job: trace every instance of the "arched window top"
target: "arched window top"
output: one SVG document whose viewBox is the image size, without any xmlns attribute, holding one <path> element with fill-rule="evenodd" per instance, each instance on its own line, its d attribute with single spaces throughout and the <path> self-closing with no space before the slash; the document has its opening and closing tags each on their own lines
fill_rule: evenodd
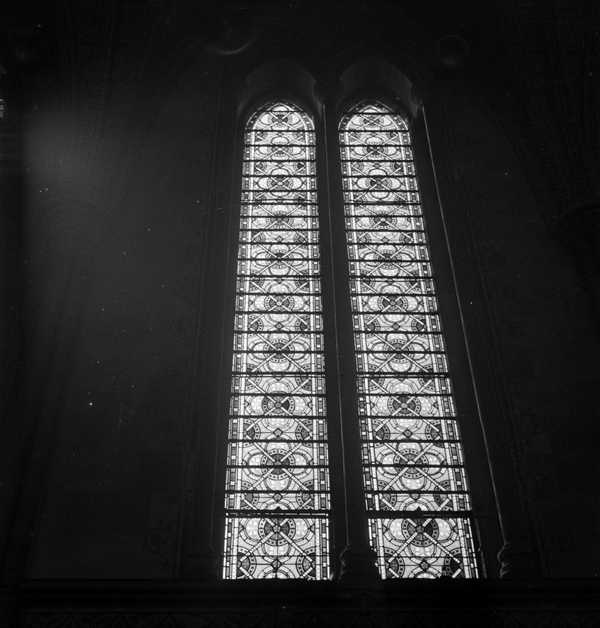
<svg viewBox="0 0 600 628">
<path fill-rule="evenodd" d="M 253 138 L 256 143 L 285 145 L 287 143 L 291 143 L 294 138 L 304 140 L 308 139 L 302 134 L 314 131 L 314 125 L 311 117 L 298 106 L 288 101 L 271 101 L 257 109 L 249 118 L 246 127 L 246 132 L 260 132 L 276 134 Z"/>
<path fill-rule="evenodd" d="M 367 134 L 393 132 L 409 132 L 409 127 L 406 118 L 402 115 L 393 111 L 390 107 L 379 101 L 373 100 L 362 101 L 352 106 L 342 117 L 340 123 L 340 130 Z"/>
</svg>

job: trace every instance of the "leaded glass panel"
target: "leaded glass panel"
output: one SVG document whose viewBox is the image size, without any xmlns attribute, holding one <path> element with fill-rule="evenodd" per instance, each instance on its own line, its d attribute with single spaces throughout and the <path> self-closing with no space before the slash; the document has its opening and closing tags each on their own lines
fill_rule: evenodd
<svg viewBox="0 0 600 628">
<path fill-rule="evenodd" d="M 414 164 L 409 129 L 404 119 L 378 102 L 358 104 L 340 123 L 340 138 L 351 299 L 356 357 L 358 409 L 362 447 L 363 477 L 371 543 L 376 553 L 382 578 L 477 577 L 470 502 L 452 390 Z"/>
<path fill-rule="evenodd" d="M 315 166 L 315 135 L 312 120 L 295 105 L 280 102 L 263 107 L 250 119 L 245 134 L 234 331 L 234 338 L 225 495 L 226 525 L 223 574 L 225 578 L 287 578 L 326 579 L 329 575 L 329 491 L 318 221 Z"/>
</svg>

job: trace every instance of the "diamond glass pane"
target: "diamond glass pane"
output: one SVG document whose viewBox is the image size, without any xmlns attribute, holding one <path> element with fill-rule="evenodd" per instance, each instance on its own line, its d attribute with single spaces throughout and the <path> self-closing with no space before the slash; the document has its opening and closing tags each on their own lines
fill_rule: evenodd
<svg viewBox="0 0 600 628">
<path fill-rule="evenodd" d="M 250 120 L 245 133 L 242 194 L 236 292 L 235 321 L 225 496 L 224 578 L 285 578 L 326 579 L 329 575 L 329 518 L 330 502 L 327 447 L 325 391 L 315 164 L 315 134 L 311 118 L 289 103 L 274 103 L 259 110 Z"/>
<path fill-rule="evenodd" d="M 362 445 L 363 477 L 371 543 L 377 554 L 379 571 L 384 578 L 478 577 L 474 548 L 470 501 L 452 391 L 414 164 L 409 129 L 404 119 L 377 101 L 357 105 L 340 122 L 340 137 L 351 298 L 356 359 L 358 408 Z"/>
</svg>

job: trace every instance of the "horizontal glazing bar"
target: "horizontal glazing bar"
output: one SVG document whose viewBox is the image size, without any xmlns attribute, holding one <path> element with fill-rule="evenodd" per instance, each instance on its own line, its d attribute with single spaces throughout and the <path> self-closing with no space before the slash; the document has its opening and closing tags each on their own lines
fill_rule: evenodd
<svg viewBox="0 0 600 628">
<path fill-rule="evenodd" d="M 238 256 L 238 262 L 245 261 L 263 262 L 268 261 L 276 262 L 280 264 L 300 262 L 319 262 L 320 258 L 316 256 L 312 257 L 302 255 L 300 251 L 296 250 L 293 254 L 297 257 L 278 257 L 270 253 L 263 252 L 260 257 L 256 255 L 252 257 Z M 314 244 L 311 246 L 318 246 Z"/>
<path fill-rule="evenodd" d="M 272 135 L 301 134 L 314 135 L 314 130 L 307 128 L 284 129 L 268 128 L 259 128 L 253 129 L 246 130 L 246 137 L 254 135 L 261 135 L 268 134 Z M 252 144 L 254 145 L 254 141 Z"/>
<path fill-rule="evenodd" d="M 427 439 L 412 438 L 398 439 L 374 439 L 362 438 L 361 443 L 368 445 L 387 445 L 410 444 L 421 444 L 432 445 L 438 447 L 440 447 L 446 444 L 459 444 L 461 441 L 457 439 L 435 439 L 431 438 Z"/>
<path fill-rule="evenodd" d="M 407 200 L 392 200 L 379 199 L 371 201 L 363 201 L 350 203 L 346 203 L 346 207 L 345 212 L 347 216 L 359 216 L 360 214 L 355 213 L 356 208 L 369 207 L 388 207 L 392 206 L 407 207 L 411 207 L 415 206 L 420 208 L 422 204 L 420 201 L 416 200 L 411 201 Z M 398 214 L 398 216 L 402 216 L 404 214 Z M 421 213 L 416 215 L 421 217 Z"/>
<path fill-rule="evenodd" d="M 395 298 L 401 299 L 403 297 L 412 297 L 416 298 L 425 297 L 429 298 L 433 296 L 433 291 L 428 293 L 412 292 L 405 291 L 399 292 L 392 292 L 360 291 L 352 290 L 352 296 L 362 300 L 364 305 L 368 299 L 376 299 L 384 301 L 380 310 L 368 310 L 361 313 L 365 315 L 380 314 L 384 315 L 388 312 L 416 312 L 422 314 L 431 314 L 432 312 L 420 309 L 407 309 L 405 305 L 403 310 L 401 305 L 399 309 L 394 308 L 393 304 L 385 303 L 386 299 Z M 301 295 L 309 295 L 312 293 L 302 292 Z M 263 292 L 259 294 L 265 294 Z"/>
<path fill-rule="evenodd" d="M 311 398 L 324 397 L 326 393 L 309 392 L 305 393 L 299 392 L 268 392 L 267 391 L 260 393 L 234 392 L 230 393 L 232 397 L 257 398 L 265 399 L 270 398 L 294 398 L 298 397 Z"/>
<path fill-rule="evenodd" d="M 376 351 L 357 349 L 354 353 L 363 354 L 375 357 L 379 355 L 395 355 L 400 357 L 405 354 L 408 355 L 434 355 L 438 354 L 445 355 L 446 352 L 443 350 L 422 350 L 418 351 L 414 350 L 380 350 Z"/>
<path fill-rule="evenodd" d="M 468 490 L 453 490 L 455 489 L 433 490 L 430 489 L 422 491 L 417 489 L 413 490 L 402 491 L 390 489 L 382 489 L 374 491 L 370 491 L 371 494 L 390 495 L 411 495 L 415 494 L 420 495 L 445 495 L 468 496 Z"/>
<path fill-rule="evenodd" d="M 260 350 L 244 350 L 236 349 L 233 353 L 240 355 L 246 355 L 246 354 L 259 356 L 282 355 L 290 355 L 297 356 L 318 354 L 320 355 L 324 352 L 321 350 L 302 350 L 282 349 Z"/>
<path fill-rule="evenodd" d="M 251 181 L 265 179 L 275 180 L 279 183 L 276 185 L 269 185 L 260 189 L 265 191 L 273 189 L 279 189 L 282 182 L 291 179 L 296 179 L 307 180 L 311 182 L 311 187 L 316 187 L 314 180 L 314 175 L 310 174 L 303 174 L 291 172 L 280 173 L 276 172 L 275 174 L 262 171 L 249 175 L 245 178 Z M 280 169 L 282 168 L 281 164 L 278 164 Z"/>
<path fill-rule="evenodd" d="M 362 392 L 358 394 L 359 398 L 363 399 L 371 397 L 383 397 L 391 399 L 413 397 L 436 397 L 452 397 L 452 393 L 426 393 L 422 392 L 416 393 L 407 392 L 391 393 L 382 393 L 369 391 L 368 393 Z M 379 417 L 382 415 L 375 415 Z"/>
<path fill-rule="evenodd" d="M 348 233 L 351 238 L 355 233 L 364 234 L 374 233 L 381 234 L 389 233 L 392 234 L 403 234 L 416 233 L 420 234 L 425 233 L 423 229 L 395 229 L 391 232 L 387 226 L 386 227 L 378 228 L 377 227 L 358 229 L 354 229 L 346 228 L 347 235 Z"/>
<path fill-rule="evenodd" d="M 264 290 L 256 291 L 257 290 L 250 291 L 241 289 L 237 291 L 238 296 L 261 297 L 270 296 L 275 297 L 279 296 L 280 297 L 320 297 L 321 293 L 320 291 L 299 290 L 297 286 L 292 286 L 293 290 L 285 291 L 276 289 L 279 288 L 286 287 L 281 284 L 274 284 L 270 290 L 267 286 Z M 302 330 L 297 333 L 304 333 Z"/>
<path fill-rule="evenodd" d="M 473 520 L 474 515 L 468 516 L 473 512 L 470 510 L 441 510 L 421 511 L 423 510 L 414 511 L 406 510 L 402 511 L 384 510 L 386 511 L 368 510 L 367 514 L 369 518 L 381 518 L 397 520 L 405 519 L 415 521 L 435 518 L 440 520 L 458 518 L 466 520 Z"/>
<path fill-rule="evenodd" d="M 264 207 L 291 207 L 295 206 L 300 209 L 304 209 L 308 207 L 312 207 L 317 208 L 317 201 L 305 200 L 300 201 L 285 199 L 274 201 L 267 201 L 263 200 L 250 202 L 242 200 L 240 204 L 243 211 L 255 211 Z M 272 214 L 266 214 L 267 218 Z M 259 217 L 261 215 L 255 215 L 255 217 Z M 418 203 L 409 203 L 413 205 Z M 293 217 L 295 214 L 291 214 Z"/>
<path fill-rule="evenodd" d="M 263 469 L 267 470 L 278 469 L 306 469 L 310 470 L 315 469 L 328 469 L 328 463 L 320 464 L 313 463 L 309 464 L 301 464 L 279 463 L 255 465 L 251 464 L 237 464 L 227 462 L 227 469 Z M 243 493 L 243 488 L 239 490 Z"/>
<path fill-rule="evenodd" d="M 291 240 L 251 240 L 247 242 L 241 242 L 240 244 L 244 246 L 251 245 L 255 247 L 260 246 L 276 246 L 280 245 L 293 246 L 295 251 L 297 251 L 302 247 L 310 245 L 312 247 L 317 245 L 317 242 L 315 241 L 293 239 Z M 274 255 L 272 256 L 276 259 L 285 259 L 285 257 L 281 258 Z"/>
<path fill-rule="evenodd" d="M 253 415 L 247 414 L 243 413 L 237 414 L 230 413 L 228 416 L 231 420 L 244 419 L 253 420 L 262 418 L 266 420 L 277 420 L 279 419 L 318 422 L 323 421 L 326 415 L 310 414 L 297 415 L 287 414 L 271 414 Z M 436 421 L 441 417 L 435 417 Z"/>
<path fill-rule="evenodd" d="M 242 224 L 255 224 L 259 221 L 269 221 L 274 228 L 274 230 L 295 228 L 293 224 L 298 221 L 309 221 L 315 224 L 319 218 L 315 209 L 312 213 L 304 213 L 304 210 L 308 208 L 304 206 L 301 210 L 291 213 L 282 213 L 278 210 L 274 210 L 270 213 L 263 213 L 259 214 L 247 213 L 242 216 Z M 245 226 L 240 230 L 246 230 Z"/>
<path fill-rule="evenodd" d="M 251 144 L 245 143 L 244 146 L 245 149 L 250 148 L 265 149 L 263 148 L 272 148 L 278 150 L 284 151 L 290 148 L 297 148 L 314 149 L 316 145 L 313 143 L 309 143 L 287 142 L 284 144 L 278 144 L 270 142 L 265 142 L 263 143 L 257 143 L 253 145 Z M 309 163 L 313 163 L 315 160 L 312 158 L 307 157 L 306 161 Z"/>
<path fill-rule="evenodd" d="M 411 147 L 410 143 L 385 143 L 369 144 L 363 143 L 341 142 L 340 145 L 343 148 L 348 148 L 353 149 L 360 148 L 364 148 L 372 150 L 379 150 L 387 148 L 409 148 Z M 395 158 L 390 158 L 390 161 L 395 161 Z M 348 160 L 351 161 L 360 161 L 358 160 Z"/>
<path fill-rule="evenodd" d="M 294 203 L 301 204 L 303 201 L 302 195 L 314 193 L 317 189 L 315 185 L 293 188 L 286 186 L 269 186 L 268 188 L 258 187 L 249 187 L 249 183 L 255 183 L 253 182 L 247 182 L 242 188 L 242 193 L 255 193 L 259 195 L 266 195 L 270 198 L 281 198 L 281 200 L 289 200 L 293 199 Z M 262 201 L 258 200 L 259 204 Z"/>
<path fill-rule="evenodd" d="M 322 490 L 293 490 L 287 489 L 284 491 L 269 491 L 250 489 L 243 488 L 239 490 L 234 490 L 226 489 L 224 494 L 236 495 L 241 493 L 246 494 L 271 495 L 280 493 L 288 495 L 301 495 L 306 494 L 315 495 L 319 495 L 321 494 L 326 495 L 330 492 L 326 489 Z"/>
<path fill-rule="evenodd" d="M 412 174 L 402 174 L 402 175 L 391 173 L 382 173 L 384 174 L 372 173 L 358 172 L 356 173 L 346 174 L 342 174 L 342 179 L 347 180 L 347 179 L 356 180 L 360 179 L 385 180 L 395 179 L 396 180 L 403 180 L 408 179 L 416 182 L 416 175 Z M 361 162 L 354 162 L 357 163 L 363 163 Z"/>
<path fill-rule="evenodd" d="M 283 160 L 274 158 L 249 158 L 245 157 L 243 160 L 243 163 L 271 163 L 279 165 L 282 163 L 297 163 L 306 164 L 308 160 L 308 162 L 313 162 L 315 161 L 305 158 L 287 158 Z"/>
<path fill-rule="evenodd" d="M 298 314 L 302 316 L 310 314 L 321 314 L 321 309 L 316 309 L 290 310 L 286 310 L 275 308 L 270 310 L 238 310 L 237 313 L 238 315 L 253 314 L 269 314 L 274 316 L 284 314 Z"/>
<path fill-rule="evenodd" d="M 253 444 L 275 444 L 288 445 L 292 444 L 313 445 L 326 445 L 326 438 L 318 439 L 308 439 L 310 438 L 296 440 L 290 439 L 272 438 L 274 439 L 249 439 L 229 438 L 228 443 Z M 425 441 L 429 443 L 433 441 Z"/>
<path fill-rule="evenodd" d="M 270 273 L 254 273 L 250 274 L 238 273 L 238 279 L 257 279 L 261 280 L 278 279 L 293 281 L 298 280 L 307 280 L 318 279 L 322 277 L 321 273 L 286 274 Z"/>
<path fill-rule="evenodd" d="M 288 231 L 291 229 L 289 227 L 285 228 L 285 226 L 279 229 L 275 229 L 260 227 L 242 228 L 238 231 L 240 231 L 240 235 L 245 234 L 276 234 L 282 231 Z M 299 227 L 294 227 L 294 233 L 307 234 L 317 234 L 319 233 L 318 229 L 313 228 Z"/>
<path fill-rule="evenodd" d="M 397 421 L 402 424 L 408 421 L 415 422 L 420 421 L 431 424 L 444 423 L 450 423 L 451 427 L 456 426 L 457 416 L 448 415 L 444 416 L 429 416 L 421 415 L 401 416 L 397 415 L 381 416 L 363 415 L 359 417 L 362 421 L 383 422 Z M 452 441 L 440 440 L 433 440 L 430 442 L 450 442 Z M 379 442 L 379 439 L 373 439 L 373 442 Z M 363 429 L 363 431 L 374 431 L 372 430 L 367 430 Z"/>
<path fill-rule="evenodd" d="M 348 158 L 341 158 L 340 160 L 342 164 L 357 164 L 361 165 L 366 164 L 379 164 L 400 163 L 413 164 L 415 159 L 405 159 L 387 156 L 379 159 L 375 159 L 369 158 L 370 159 Z M 351 146 L 355 147 L 356 145 L 352 144 Z"/>
<path fill-rule="evenodd" d="M 420 380 L 424 378 L 429 380 L 434 379 L 438 380 L 446 378 L 447 374 L 436 371 L 432 371 L 429 373 L 413 373 L 399 374 L 395 373 L 392 375 L 382 375 L 375 372 L 373 373 L 361 373 L 356 375 L 361 381 L 361 385 L 363 386 L 368 383 L 370 379 L 377 379 L 382 378 L 386 380 L 408 380 L 413 379 Z M 426 352 L 419 352 L 418 355 L 428 355 Z"/>
<path fill-rule="evenodd" d="M 302 330 L 300 331 L 293 328 L 287 329 L 283 328 L 280 330 L 267 331 L 263 330 L 256 332 L 235 331 L 235 335 L 242 337 L 266 337 L 287 335 L 301 338 L 304 336 L 316 336 L 314 335 L 322 336 L 324 332 L 316 330 Z"/>
<path fill-rule="evenodd" d="M 268 519 L 282 519 L 298 518 L 321 519 L 325 519 L 329 517 L 329 511 L 327 510 L 320 511 L 316 510 L 292 510 L 279 512 L 268 510 L 262 512 L 254 510 L 227 510 L 228 517 L 250 517 L 254 519 L 258 517 Z"/>
<path fill-rule="evenodd" d="M 287 371 L 287 370 L 280 373 L 272 373 L 273 376 L 298 377 L 323 377 L 323 371 L 313 371 L 309 370 L 303 371 Z M 266 377 L 268 374 L 257 374 L 252 368 L 247 370 L 234 370 L 231 372 L 235 375 L 238 375 L 256 377 Z M 372 376 L 377 378 L 377 375 Z"/>
<path fill-rule="evenodd" d="M 357 134 L 368 134 L 373 140 L 380 139 L 383 137 L 392 138 L 398 137 L 410 142 L 410 135 L 406 122 L 402 118 L 395 114 L 386 115 L 385 124 L 380 122 L 381 119 L 378 113 L 368 114 L 365 113 L 359 124 L 356 118 L 348 120 L 343 120 L 343 133 L 341 137 Z"/>
<path fill-rule="evenodd" d="M 437 415 L 431 415 L 415 413 L 409 414 L 386 414 L 374 415 L 363 410 L 359 412 L 359 418 L 366 420 L 380 420 L 384 421 L 393 420 L 418 420 L 434 422 L 443 421 L 447 421 L 456 422 L 457 418 L 457 415 L 453 413 L 448 413 Z M 434 441 L 437 442 L 446 442 L 444 441 Z"/>
<path fill-rule="evenodd" d="M 397 277 L 379 273 L 370 273 L 364 272 L 362 273 L 350 273 L 349 276 L 353 283 L 371 279 L 378 280 L 393 280 Z M 423 280 L 435 280 L 434 275 L 423 275 L 419 274 L 419 275 L 407 277 L 402 277 L 399 279 L 403 281 L 410 280 L 418 281 Z M 358 312 L 354 313 L 358 315 Z"/>
</svg>

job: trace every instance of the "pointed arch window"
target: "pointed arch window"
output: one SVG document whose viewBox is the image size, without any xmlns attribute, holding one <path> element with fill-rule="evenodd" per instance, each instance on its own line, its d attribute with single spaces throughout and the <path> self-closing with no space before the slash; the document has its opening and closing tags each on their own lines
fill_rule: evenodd
<svg viewBox="0 0 600 628">
<path fill-rule="evenodd" d="M 339 156 L 330 162 L 341 162 L 344 230 L 329 254 L 346 256 L 325 290 L 343 283 L 349 287 L 349 300 L 340 305 L 351 318 L 355 373 L 334 383 L 356 400 L 355 413 L 340 417 L 343 432 L 348 425 L 360 436 L 363 505 L 362 526 L 376 556 L 381 578 L 479 577 L 480 571 L 475 549 L 473 518 L 447 356 L 413 156 L 410 131 L 405 118 L 375 99 L 350 107 L 339 120 Z M 234 336 L 226 468 L 223 578 L 230 579 L 300 578 L 320 580 L 330 578 L 332 517 L 328 451 L 350 456 L 344 445 L 331 449 L 327 430 L 325 342 L 342 344 L 350 338 L 324 337 L 323 326 L 319 205 L 317 201 L 316 134 L 312 117 L 295 104 L 278 100 L 254 111 L 245 127 L 234 324 Z M 335 517 L 348 516 L 342 507 Z M 346 478 L 332 486 L 345 486 Z"/>
</svg>

